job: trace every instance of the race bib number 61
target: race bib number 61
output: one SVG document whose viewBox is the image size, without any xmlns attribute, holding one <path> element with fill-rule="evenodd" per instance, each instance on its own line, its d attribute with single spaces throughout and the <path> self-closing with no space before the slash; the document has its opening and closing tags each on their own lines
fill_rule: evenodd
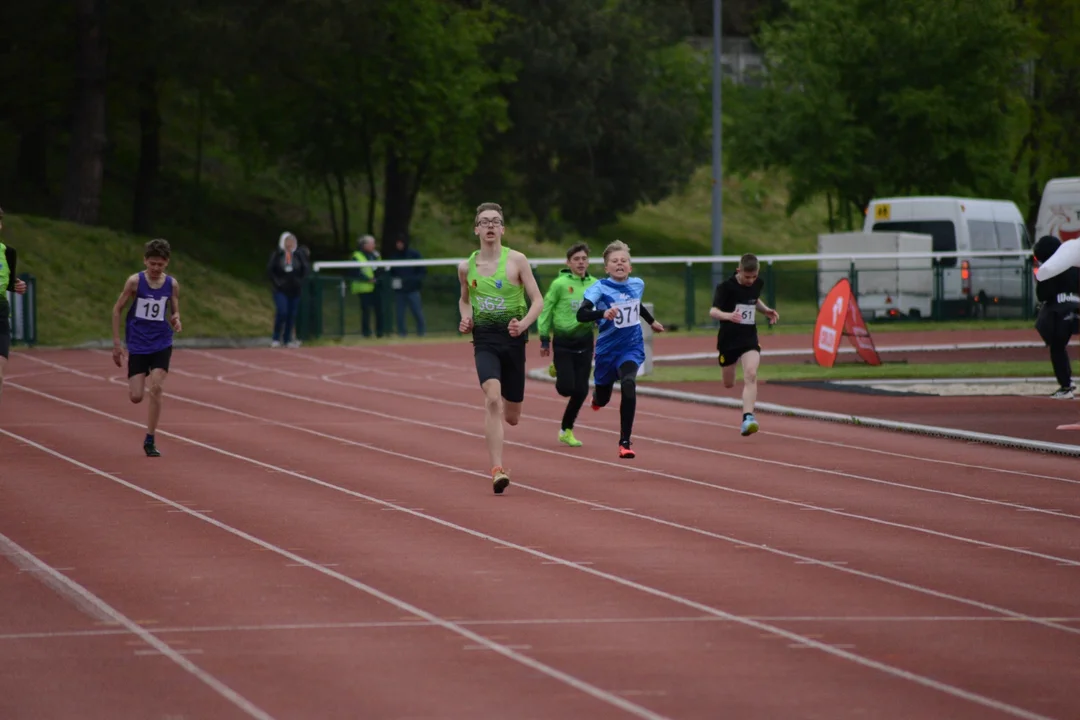
<svg viewBox="0 0 1080 720">
<path fill-rule="evenodd" d="M 736 304 L 734 312 L 736 321 L 740 324 L 755 324 L 756 316 L 756 305 L 740 304 Z"/>
</svg>

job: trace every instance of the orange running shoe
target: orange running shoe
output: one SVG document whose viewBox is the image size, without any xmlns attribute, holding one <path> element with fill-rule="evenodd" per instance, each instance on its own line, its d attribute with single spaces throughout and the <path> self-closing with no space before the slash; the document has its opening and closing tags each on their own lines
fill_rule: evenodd
<svg viewBox="0 0 1080 720">
<path fill-rule="evenodd" d="M 628 441 L 621 441 L 619 448 L 619 459 L 632 459 L 636 457 L 635 452 L 631 448 L 631 443 Z"/>
<path fill-rule="evenodd" d="M 492 469 L 493 487 L 494 494 L 502 494 L 503 492 L 510 483 L 510 475 L 501 467 L 496 467 Z"/>
</svg>

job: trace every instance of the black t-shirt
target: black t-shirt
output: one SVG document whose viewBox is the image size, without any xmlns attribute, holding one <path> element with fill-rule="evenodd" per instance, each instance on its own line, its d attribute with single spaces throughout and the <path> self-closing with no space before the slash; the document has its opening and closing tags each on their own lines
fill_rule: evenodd
<svg viewBox="0 0 1080 720">
<path fill-rule="evenodd" d="M 1038 300 L 1052 306 L 1061 305 L 1074 310 L 1080 303 L 1080 269 L 1074 267 L 1067 269 L 1062 273 L 1048 280 L 1036 283 L 1036 294 Z"/>
<path fill-rule="evenodd" d="M 757 345 L 756 305 L 764 285 L 763 281 L 759 276 L 750 287 L 739 283 L 734 273 L 728 279 L 717 285 L 714 295 L 713 306 L 725 312 L 734 312 L 737 306 L 748 306 L 754 309 L 755 324 L 734 323 L 729 321 L 720 321 L 717 340 L 717 349 Z M 750 312 L 743 307 L 738 307 L 746 317 Z"/>
</svg>

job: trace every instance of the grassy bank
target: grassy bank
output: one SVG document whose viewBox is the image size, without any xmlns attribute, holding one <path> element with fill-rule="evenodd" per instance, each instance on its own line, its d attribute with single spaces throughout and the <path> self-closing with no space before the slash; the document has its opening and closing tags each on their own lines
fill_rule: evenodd
<svg viewBox="0 0 1080 720">
<path fill-rule="evenodd" d="M 19 271 L 32 273 L 39 282 L 38 297 L 38 341 L 44 345 L 65 345 L 111 337 L 111 311 L 126 279 L 132 273 L 143 269 L 142 254 L 145 239 L 100 228 L 92 228 L 35 217 L 21 217 L 9 214 L 4 217 L 3 238 L 19 252 Z M 269 334 L 268 319 L 272 318 L 272 305 L 269 295 L 261 286 L 195 260 L 181 249 L 175 250 L 168 271 L 176 276 L 181 284 L 181 310 L 185 337 L 245 337 Z"/>
</svg>

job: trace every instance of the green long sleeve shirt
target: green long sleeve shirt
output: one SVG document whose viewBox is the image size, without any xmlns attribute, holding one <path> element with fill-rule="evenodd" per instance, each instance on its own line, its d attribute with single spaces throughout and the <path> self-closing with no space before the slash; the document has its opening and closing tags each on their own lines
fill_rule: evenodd
<svg viewBox="0 0 1080 720">
<path fill-rule="evenodd" d="M 537 326 L 542 348 L 548 348 L 552 335 L 557 346 L 577 347 L 588 344 L 592 341 L 595 323 L 590 322 L 584 323 L 578 322 L 576 317 L 577 311 L 583 301 L 585 290 L 598 280 L 587 273 L 583 278 L 575 275 L 569 268 L 564 268 L 550 285 L 544 299 L 544 305 Z"/>
</svg>

